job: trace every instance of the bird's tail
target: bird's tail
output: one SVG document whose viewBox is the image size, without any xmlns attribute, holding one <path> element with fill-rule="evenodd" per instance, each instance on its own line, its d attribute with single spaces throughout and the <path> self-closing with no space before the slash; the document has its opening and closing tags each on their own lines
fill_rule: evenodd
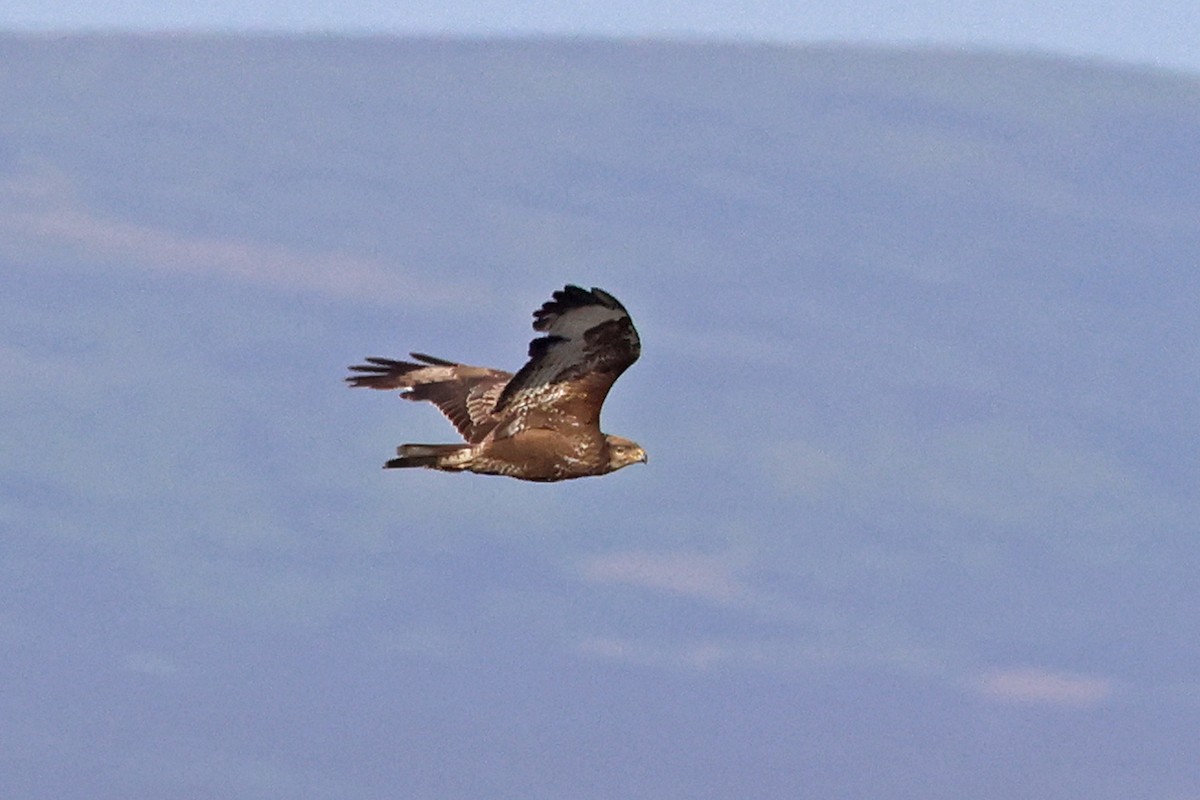
<svg viewBox="0 0 1200 800">
<path fill-rule="evenodd" d="M 398 457 L 390 460 L 384 464 L 384 468 L 400 468 L 423 467 L 442 470 L 460 470 L 466 468 L 472 455 L 472 445 L 446 444 L 403 444 L 396 449 Z"/>
</svg>

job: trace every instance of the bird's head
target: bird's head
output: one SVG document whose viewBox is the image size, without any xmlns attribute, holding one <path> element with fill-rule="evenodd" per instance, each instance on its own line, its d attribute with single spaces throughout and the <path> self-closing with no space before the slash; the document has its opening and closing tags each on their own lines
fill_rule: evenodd
<svg viewBox="0 0 1200 800">
<path fill-rule="evenodd" d="M 609 457 L 609 471 L 614 471 L 634 463 L 647 463 L 647 453 L 634 441 L 618 436 L 606 434 Z"/>
</svg>

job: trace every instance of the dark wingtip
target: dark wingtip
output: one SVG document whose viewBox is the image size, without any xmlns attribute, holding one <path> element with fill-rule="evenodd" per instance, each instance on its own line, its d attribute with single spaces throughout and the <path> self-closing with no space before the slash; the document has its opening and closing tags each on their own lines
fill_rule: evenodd
<svg viewBox="0 0 1200 800">
<path fill-rule="evenodd" d="M 543 330 L 547 325 L 547 318 L 563 314 L 571 310 L 592 305 L 598 305 L 615 310 L 625 311 L 624 306 L 611 294 L 597 287 L 588 290 L 574 284 L 568 284 L 562 289 L 552 293 L 552 298 L 533 313 L 535 330 Z"/>
<path fill-rule="evenodd" d="M 363 363 L 347 367 L 351 372 L 364 374 L 351 376 L 344 378 L 352 386 L 363 386 L 371 388 L 400 388 L 393 382 L 398 378 L 430 365 L 451 367 L 460 366 L 454 362 L 414 353 L 413 357 L 425 363 L 415 363 L 379 357 L 365 357 Z"/>
<path fill-rule="evenodd" d="M 409 355 L 413 358 L 426 364 L 437 366 L 445 366 L 450 367 L 459 365 L 459 363 L 412 351 Z"/>
</svg>

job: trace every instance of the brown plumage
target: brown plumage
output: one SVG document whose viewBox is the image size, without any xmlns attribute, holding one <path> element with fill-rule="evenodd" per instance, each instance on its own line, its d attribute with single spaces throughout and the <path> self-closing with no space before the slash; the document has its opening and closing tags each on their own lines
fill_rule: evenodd
<svg viewBox="0 0 1200 800">
<path fill-rule="evenodd" d="M 465 365 L 411 352 L 412 362 L 373 357 L 349 369 L 356 373 L 346 379 L 351 386 L 403 390 L 401 396 L 412 401 L 430 400 L 454 425 L 467 444 L 404 444 L 397 449 L 398 457 L 385 463 L 386 468 L 422 467 L 445 471 L 467 471 L 508 476 L 530 481 L 554 481 L 603 474 L 646 460 L 646 453 L 634 441 L 600 432 L 600 409 L 613 383 L 640 355 L 640 340 L 626 309 L 608 292 L 568 285 L 535 311 L 533 328 L 544 335 L 530 341 L 528 361 L 515 375 L 506 371 Z"/>
</svg>

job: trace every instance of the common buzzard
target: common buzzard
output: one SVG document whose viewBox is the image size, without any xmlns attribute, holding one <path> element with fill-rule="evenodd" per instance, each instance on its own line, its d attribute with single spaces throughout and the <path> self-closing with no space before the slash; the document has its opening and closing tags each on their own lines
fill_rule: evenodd
<svg viewBox="0 0 1200 800">
<path fill-rule="evenodd" d="M 599 428 L 601 406 L 614 382 L 640 355 L 640 340 L 627 311 L 615 297 L 600 289 L 568 285 L 534 312 L 533 329 L 543 334 L 530 342 L 528 362 L 516 373 L 461 364 L 411 352 L 412 362 L 371 357 L 363 364 L 349 367 L 355 373 L 346 379 L 351 386 L 385 390 L 403 389 L 402 397 L 415 401 L 428 400 L 438 407 L 464 438 L 467 444 L 403 444 L 397 450 L 398 457 L 386 462 L 385 468 L 423 467 L 443 471 L 468 471 L 545 482 L 605 474 L 647 459 L 645 451 L 630 439 L 603 433 Z"/>
</svg>

